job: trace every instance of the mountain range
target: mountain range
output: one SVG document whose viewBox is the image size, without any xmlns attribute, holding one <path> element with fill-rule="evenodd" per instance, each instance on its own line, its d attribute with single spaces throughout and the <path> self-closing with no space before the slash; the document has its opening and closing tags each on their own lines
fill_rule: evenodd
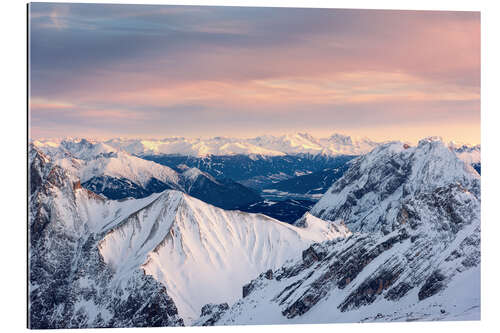
<svg viewBox="0 0 500 333">
<path fill-rule="evenodd" d="M 353 138 L 344 135 L 336 134 L 326 138 L 317 138 L 307 133 L 296 133 L 279 136 L 266 135 L 253 138 L 240 138 L 218 137 L 205 139 L 176 137 L 161 139 L 127 139 L 117 138 L 105 141 L 105 143 L 117 149 L 121 149 L 135 155 L 182 155 L 198 157 L 213 155 L 219 156 L 236 155 L 249 155 L 278 156 L 304 154 L 321 155 L 357 155 L 368 152 L 375 147 L 378 143 L 367 138 Z"/>
<path fill-rule="evenodd" d="M 349 167 L 349 162 L 359 155 L 335 155 L 333 150 L 310 150 L 323 142 L 324 146 L 335 147 L 336 152 L 363 154 L 366 150 L 380 144 L 368 139 L 357 139 L 337 134 L 325 139 L 317 139 L 307 133 L 279 136 L 269 136 L 246 139 L 229 138 L 195 139 L 173 138 L 160 140 L 116 139 L 101 141 L 82 139 L 48 139 L 32 141 L 36 147 L 52 158 L 54 162 L 78 176 L 85 188 L 111 199 L 140 198 L 169 189 L 179 190 L 221 208 L 261 213 L 289 222 L 299 219 Z M 158 149 L 147 149 L 143 147 L 163 147 L 162 143 L 184 142 L 179 147 L 189 147 L 188 142 L 200 146 L 220 146 L 224 142 L 238 142 L 241 146 L 246 142 L 256 142 L 276 151 L 271 155 L 243 154 L 239 151 L 224 150 L 225 155 L 191 156 L 192 149 L 178 150 L 179 154 L 164 154 Z M 446 145 L 454 150 L 458 157 L 474 167 L 477 172 L 481 172 L 480 147 L 451 142 Z"/>
<path fill-rule="evenodd" d="M 350 156 L 303 152 L 314 138 L 301 134 L 302 152 L 267 155 L 242 154 L 224 155 L 162 155 L 166 148 L 158 144 L 146 152 L 143 140 L 112 140 L 105 142 L 83 140 L 35 141 L 29 147 L 29 323 L 32 328 L 117 327 L 381 321 L 480 319 L 480 174 L 472 166 L 479 162 L 480 146 L 454 146 L 436 138 L 426 138 L 414 146 L 400 142 L 375 144 L 372 149 Z M 230 177 L 237 159 L 257 162 L 270 167 L 255 173 L 253 168 L 241 169 L 254 179 L 260 173 L 266 185 L 252 188 Z M 266 189 L 292 194 L 316 194 L 319 201 L 306 203 L 284 196 L 281 202 L 259 199 Z M 240 205 L 253 213 L 220 208 L 224 203 L 212 201 L 247 198 L 246 189 L 256 195 L 255 200 Z M 277 142 L 287 142 L 285 138 L 261 137 L 262 147 L 277 149 Z M 179 160 L 171 167 L 149 160 L 145 156 Z M 185 161 L 205 161 L 214 174 Z M 292 205 L 299 208 L 294 218 L 283 213 Z M 363 146 L 343 137 L 336 137 L 345 145 Z M 288 222 L 272 218 L 274 205 L 276 215 L 286 217 Z M 177 139 L 178 146 L 191 140 Z M 287 171 L 278 177 L 280 168 Z M 319 169 L 300 168 L 309 165 Z"/>
<path fill-rule="evenodd" d="M 141 198 L 170 189 L 183 191 L 214 205 L 228 209 L 257 202 L 262 200 L 257 192 L 227 178 L 216 179 L 212 176 L 197 169 L 179 165 L 180 170 L 176 171 L 166 166 L 134 156 L 122 150 L 117 150 L 106 144 L 83 139 L 78 141 L 62 141 L 57 145 L 42 145 L 36 146 L 53 160 L 58 165 L 62 167 L 79 179 L 83 187 L 111 199 L 123 199 L 128 197 Z"/>
</svg>

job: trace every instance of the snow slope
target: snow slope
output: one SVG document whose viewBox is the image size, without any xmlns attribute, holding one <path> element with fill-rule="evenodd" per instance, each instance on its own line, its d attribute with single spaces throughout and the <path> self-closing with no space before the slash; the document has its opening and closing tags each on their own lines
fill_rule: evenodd
<svg viewBox="0 0 500 333">
<path fill-rule="evenodd" d="M 468 267 L 455 263 L 445 262 L 450 257 L 440 256 L 441 265 L 437 262 L 423 264 L 421 260 L 410 261 L 410 255 L 416 255 L 411 249 L 410 239 L 399 242 L 367 264 L 355 260 L 354 253 L 360 256 L 360 251 L 371 253 L 383 243 L 382 239 L 369 246 L 358 238 L 354 237 L 335 244 L 323 244 L 326 254 L 321 254 L 319 260 L 311 259 L 305 254 L 304 258 L 273 272 L 271 278 L 261 275 L 250 283 L 251 292 L 223 313 L 214 324 L 219 325 L 297 324 L 326 323 L 373 322 L 439 320 L 480 320 L 480 263 Z M 437 272 L 446 265 L 452 269 L 461 270 L 452 277 L 443 275 L 443 286 L 439 285 L 441 276 L 430 272 Z M 352 280 L 342 280 L 341 274 L 350 274 L 349 269 L 356 271 L 356 264 L 364 265 Z M 436 291 L 430 296 L 422 299 L 418 296 L 424 288 Z M 417 266 L 421 271 L 411 276 L 412 266 Z M 347 264 L 335 259 L 339 255 Z M 469 252 L 469 259 L 474 258 L 473 252 Z M 437 281 L 436 286 L 428 281 Z M 425 269 L 431 270 L 426 275 Z"/>
<path fill-rule="evenodd" d="M 183 319 L 189 322 L 199 317 L 202 306 L 208 303 L 235 302 L 241 295 L 241 286 L 264 270 L 278 268 L 289 259 L 299 256 L 302 250 L 314 242 L 350 235 L 344 226 L 334 226 L 315 218 L 308 228 L 298 228 L 258 214 L 222 210 L 177 191 L 165 191 L 150 204 L 126 218 L 110 231 L 99 244 L 100 252 L 104 259 L 115 271 L 118 278 L 122 276 L 127 277 L 129 272 L 137 267 L 142 267 L 146 273 L 151 275 L 166 286 L 167 292 L 174 300 Z"/>
<path fill-rule="evenodd" d="M 87 181 L 94 177 L 103 175 L 118 178 L 126 178 L 142 186 L 146 186 L 149 181 L 154 178 L 163 182 L 179 188 L 180 177 L 175 171 L 168 167 L 136 157 L 124 152 L 118 152 L 115 156 L 104 158 L 106 157 L 97 158 L 88 162 L 79 172 L 79 176 L 82 182 Z"/>
</svg>

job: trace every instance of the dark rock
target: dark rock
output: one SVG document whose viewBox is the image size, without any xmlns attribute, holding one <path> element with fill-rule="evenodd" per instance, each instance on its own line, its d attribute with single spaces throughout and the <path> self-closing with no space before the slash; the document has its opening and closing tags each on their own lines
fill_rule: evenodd
<svg viewBox="0 0 500 333">
<path fill-rule="evenodd" d="M 436 270 L 429 276 L 420 290 L 419 289 L 418 297 L 420 301 L 436 294 L 445 287 L 444 281 L 446 277 L 438 270 Z"/>
<path fill-rule="evenodd" d="M 413 286 L 406 282 L 401 282 L 389 290 L 386 295 L 385 298 L 393 301 L 396 301 L 400 299 L 406 295 L 413 287 Z"/>
<path fill-rule="evenodd" d="M 322 260 L 326 255 L 326 251 L 319 245 L 321 244 L 314 244 L 302 252 L 302 259 L 305 265 L 308 266 L 315 262 Z"/>
<path fill-rule="evenodd" d="M 251 281 L 250 283 L 247 284 L 243 286 L 242 293 L 242 297 L 244 298 L 248 296 L 252 291 L 254 288 L 254 286 Z"/>
<path fill-rule="evenodd" d="M 352 293 L 339 305 L 339 309 L 343 312 L 350 308 L 354 308 L 373 303 L 378 295 L 382 294 L 384 290 L 388 289 L 398 278 L 403 269 L 403 267 L 396 266 L 392 271 L 383 270 L 374 276 L 366 280 Z"/>
<path fill-rule="evenodd" d="M 220 318 L 229 308 L 228 304 L 226 303 L 223 303 L 219 304 L 207 304 L 202 307 L 201 312 L 202 321 L 201 325 L 204 326 L 213 326 Z M 205 317 L 210 317 L 207 319 L 203 317 Z"/>
</svg>

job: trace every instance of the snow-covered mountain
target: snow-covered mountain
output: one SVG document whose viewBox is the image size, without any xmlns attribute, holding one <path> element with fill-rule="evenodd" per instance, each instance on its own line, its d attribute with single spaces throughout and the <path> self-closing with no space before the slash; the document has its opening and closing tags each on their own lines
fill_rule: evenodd
<svg viewBox="0 0 500 333">
<path fill-rule="evenodd" d="M 91 160 L 101 156 L 109 155 L 117 152 L 117 149 L 96 140 L 90 140 L 83 138 L 58 138 L 56 139 L 47 139 L 35 140 L 32 142 L 35 147 L 49 156 L 54 160 L 58 160 L 67 157 L 72 157 L 81 160 Z"/>
<path fill-rule="evenodd" d="M 329 189 L 312 209 L 311 214 L 327 220 L 343 219 L 352 230 L 359 231 L 372 231 L 376 230 L 391 231 L 399 224 L 397 215 L 403 202 L 451 184 L 458 184 L 473 191 L 480 198 L 480 177 L 472 167 L 458 158 L 455 152 L 444 144 L 440 138 L 428 138 L 420 141 L 418 145 L 413 147 L 397 142 L 385 144 L 378 147 L 371 152 L 353 161 L 348 171 Z"/>
<path fill-rule="evenodd" d="M 79 179 L 61 167 L 50 162 L 50 158 L 33 146 L 30 149 L 30 287 L 30 327 L 38 328 L 181 325 L 199 317 L 202 305 L 215 302 L 235 302 L 241 295 L 241 285 L 262 271 L 278 268 L 315 242 L 347 236 L 351 233 L 343 226 L 315 219 L 307 228 L 300 228 L 261 215 L 219 209 L 178 191 L 168 190 L 142 199 L 108 200 L 81 187 Z"/>
<path fill-rule="evenodd" d="M 299 176 L 336 168 L 344 170 L 349 159 L 367 153 L 381 144 L 368 139 L 354 139 L 348 136 L 335 134 L 327 138 L 316 138 L 306 133 L 279 136 L 262 136 L 249 139 L 227 138 L 218 137 L 209 139 L 170 138 L 159 140 L 127 139 L 115 139 L 104 141 L 73 139 L 35 140 L 34 144 L 68 170 L 82 170 L 82 164 L 89 164 L 82 176 L 83 181 L 96 174 L 100 174 L 98 179 L 93 180 L 90 189 L 103 193 L 107 190 L 111 198 L 123 197 L 122 187 L 128 187 L 135 198 L 166 189 L 181 189 L 174 184 L 178 181 L 172 171 L 163 169 L 157 166 L 141 162 L 137 157 L 158 163 L 180 172 L 178 165 L 194 167 L 217 178 L 229 178 L 255 190 L 272 189 L 274 183 Z M 320 184 L 322 179 L 332 178 L 327 176 L 322 177 L 318 175 L 283 183 L 287 190 L 277 189 L 283 192 L 322 194 L 326 184 Z M 449 146 L 454 150 L 460 158 L 480 172 L 480 147 L 450 142 Z M 112 163 L 107 164 L 106 159 L 111 159 Z M 91 163 L 91 159 L 101 161 Z M 299 188 L 291 188 L 295 183 Z M 318 179 L 320 183 L 312 180 Z"/>
<path fill-rule="evenodd" d="M 57 164 L 71 172 L 84 183 L 95 177 L 104 176 L 120 179 L 127 179 L 138 185 L 145 187 L 152 179 L 156 179 L 179 189 L 179 176 L 175 171 L 168 167 L 133 156 L 126 152 L 97 141 L 92 142 L 85 139 L 79 139 L 77 140 L 62 140 L 57 143 L 51 142 L 52 143 L 35 141 L 34 145 L 50 157 Z"/>
<path fill-rule="evenodd" d="M 439 139 L 429 138 L 420 141 L 416 148 L 399 143 L 392 143 L 380 146 L 368 154 L 355 160 L 347 173 L 333 185 L 310 213 L 325 219 L 341 221 L 354 233 L 351 237 L 315 244 L 303 251 L 301 257 L 279 269 L 260 275 L 242 288 L 244 297 L 232 306 L 211 306 L 197 323 L 211 325 L 350 322 L 369 321 L 444 320 L 478 320 L 480 316 L 480 176 Z M 296 226 L 307 226 L 312 216 L 308 214 L 297 222 Z"/>
</svg>

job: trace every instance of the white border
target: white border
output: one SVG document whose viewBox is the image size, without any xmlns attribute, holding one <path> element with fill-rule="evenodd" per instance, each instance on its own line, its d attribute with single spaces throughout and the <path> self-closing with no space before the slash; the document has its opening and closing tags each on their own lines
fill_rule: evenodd
<svg viewBox="0 0 500 333">
<path fill-rule="evenodd" d="M 500 109 L 498 101 L 500 76 L 499 69 L 500 56 L 498 42 L 500 15 L 495 1 L 443 0 L 395 1 L 385 0 L 369 1 L 353 0 L 319 1 L 291 0 L 169 1 L 112 0 L 104 1 L 76 1 L 78 2 L 101 3 L 222 5 L 296 7 L 442 10 L 468 10 L 481 11 L 482 45 L 481 63 L 482 67 L 481 93 L 482 115 L 482 251 L 482 320 L 478 322 L 356 324 L 261 326 L 246 326 L 236 327 L 238 332 L 252 332 L 256 330 L 267 332 L 301 332 L 308 331 L 329 332 L 333 330 L 355 332 L 407 332 L 438 331 L 468 332 L 472 330 L 487 331 L 499 326 L 497 322 L 498 282 L 497 256 L 500 233 L 498 229 L 497 193 L 500 189 L 498 161 L 499 149 L 498 113 Z M 1 237 L 0 244 L 1 262 L 0 327 L 6 332 L 26 330 L 26 165 L 25 159 L 26 141 L 26 8 L 24 2 L 15 0 L 1 2 L 2 43 L 1 106 L 2 121 L 0 146 L 1 166 Z M 213 328 L 170 328 L 148 329 L 152 332 L 163 330 L 174 332 L 233 332 L 235 327 L 217 327 Z M 116 329 L 112 331 L 134 332 L 140 329 Z M 96 330 L 80 330 L 84 332 L 103 332 Z M 76 332 L 72 330 L 59 330 L 56 332 Z"/>
</svg>

